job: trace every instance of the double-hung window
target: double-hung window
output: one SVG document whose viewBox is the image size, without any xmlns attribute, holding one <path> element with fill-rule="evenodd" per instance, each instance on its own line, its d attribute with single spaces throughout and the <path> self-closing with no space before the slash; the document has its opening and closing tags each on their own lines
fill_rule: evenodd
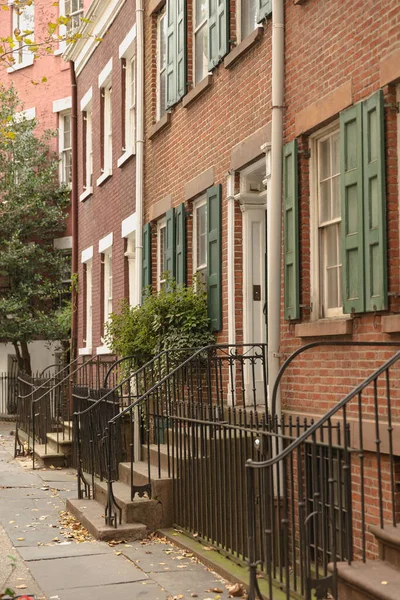
<svg viewBox="0 0 400 600">
<path fill-rule="evenodd" d="M 104 291 L 104 313 L 103 317 L 104 323 L 107 323 L 112 312 L 113 292 L 113 279 L 112 256 L 112 249 L 110 248 L 104 253 L 103 257 Z"/>
<path fill-rule="evenodd" d="M 311 199 L 311 307 L 313 319 L 356 313 L 385 310 L 388 304 L 387 277 L 385 171 L 385 162 L 383 93 L 380 91 L 365 100 L 340 113 L 340 126 L 334 125 L 314 135 L 311 141 Z M 285 319 L 296 319 L 300 317 L 300 293 L 299 289 L 300 273 L 299 248 L 298 171 L 297 144 L 295 140 L 284 147 L 284 248 L 285 282 Z"/>
<path fill-rule="evenodd" d="M 92 259 L 85 264 L 85 293 L 86 297 L 85 308 L 85 345 L 88 349 L 92 347 L 92 287 Z"/>
<path fill-rule="evenodd" d="M 157 289 L 159 290 L 163 288 L 165 284 L 165 273 L 166 269 L 165 262 L 166 240 L 166 219 L 164 218 L 157 221 Z"/>
<path fill-rule="evenodd" d="M 122 74 L 122 94 L 121 117 L 122 125 L 122 153 L 117 163 L 120 168 L 129 157 L 135 153 L 136 131 L 136 58 L 136 26 L 133 26 L 128 32 L 119 47 L 119 57 L 121 62 Z"/>
<path fill-rule="evenodd" d="M 91 107 L 88 107 L 84 113 L 83 117 L 84 121 L 84 153 L 85 179 L 84 186 L 86 191 L 92 190 L 93 180 L 93 144 L 92 137 L 93 139 L 92 126 L 92 112 Z"/>
<path fill-rule="evenodd" d="M 272 0 L 237 0 L 237 36 L 239 43 L 255 30 L 258 24 L 266 17 L 272 14 Z"/>
<path fill-rule="evenodd" d="M 166 109 L 166 77 L 167 55 L 166 41 L 167 33 L 166 28 L 167 24 L 166 11 L 164 6 L 163 8 L 158 16 L 157 23 L 157 72 L 156 91 L 157 95 L 156 108 L 156 118 L 157 122 L 164 114 Z"/>
<path fill-rule="evenodd" d="M 207 280 L 207 200 L 205 197 L 195 201 L 193 209 L 193 271 L 199 282 L 205 284 Z"/>
<path fill-rule="evenodd" d="M 80 26 L 83 15 L 84 8 L 83 4 L 83 0 L 63 0 L 64 6 L 59 8 L 64 10 L 64 16 L 68 16 L 69 20 L 66 26 L 67 32 L 67 36 L 70 36 L 74 34 Z"/>
<path fill-rule="evenodd" d="M 194 61 L 194 74 L 195 84 L 199 83 L 222 59 L 229 52 L 229 0 L 224 0 L 209 2 L 204 0 L 193 0 L 193 11 L 194 15 L 193 26 L 193 31 L 194 47 L 193 51 Z"/>
<path fill-rule="evenodd" d="M 194 25 L 194 64 L 195 84 L 199 83 L 208 73 L 208 34 L 207 3 L 203 0 L 194 0 L 195 7 L 194 16 L 195 14 Z"/>
<path fill-rule="evenodd" d="M 34 4 L 29 5 L 23 1 L 22 2 L 12 6 L 12 16 L 13 38 L 14 45 L 13 54 L 14 63 L 10 70 L 21 68 L 32 65 L 34 60 L 34 56 L 29 47 L 30 43 L 34 41 Z"/>
<path fill-rule="evenodd" d="M 102 89 L 103 108 L 103 129 L 104 133 L 103 140 L 103 173 L 108 174 L 112 172 L 112 86 L 110 85 Z"/>
<path fill-rule="evenodd" d="M 315 147 L 316 155 L 314 165 L 317 179 L 316 192 L 317 200 L 316 205 L 318 229 L 317 240 L 317 255 L 319 259 L 319 273 L 315 275 L 319 280 L 319 312 L 321 317 L 335 316 L 342 313 L 341 264 L 341 210 L 340 187 L 340 135 L 338 127 L 331 132 L 316 140 Z"/>
<path fill-rule="evenodd" d="M 70 184 L 72 180 L 72 151 L 71 128 L 71 113 L 69 112 L 59 114 L 59 138 L 61 166 L 61 181 L 66 184 Z"/>
</svg>

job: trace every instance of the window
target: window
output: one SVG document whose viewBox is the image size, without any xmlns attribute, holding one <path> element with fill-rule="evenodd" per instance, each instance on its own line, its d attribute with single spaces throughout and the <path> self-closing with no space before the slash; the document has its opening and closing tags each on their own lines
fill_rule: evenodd
<svg viewBox="0 0 400 600">
<path fill-rule="evenodd" d="M 20 68 L 32 65 L 34 60 L 34 56 L 27 44 L 26 40 L 34 40 L 34 5 L 32 4 L 28 5 L 22 2 L 17 6 L 12 6 L 12 21 L 14 42 L 15 46 L 13 52 L 14 63 L 10 70 L 15 70 L 16 68 Z"/>
<path fill-rule="evenodd" d="M 238 12 L 237 28 L 238 32 L 238 41 L 241 41 L 247 37 L 257 26 L 257 0 L 241 0 L 238 4 L 239 11 Z"/>
<path fill-rule="evenodd" d="M 126 60 L 124 65 L 125 79 L 125 141 L 123 150 L 132 154 L 135 150 L 135 108 L 136 96 L 135 83 L 136 79 L 135 74 L 135 57 Z"/>
<path fill-rule="evenodd" d="M 112 88 L 111 85 L 101 90 L 102 100 L 102 121 L 103 137 L 102 142 L 103 146 L 102 161 L 102 177 L 97 181 L 98 185 L 107 177 L 112 173 Z"/>
<path fill-rule="evenodd" d="M 85 335 L 86 339 L 84 340 L 86 348 L 92 348 L 92 259 L 84 264 L 85 272 L 85 289 L 86 293 L 85 304 L 85 327 L 86 333 Z"/>
<path fill-rule="evenodd" d="M 166 107 L 166 63 L 167 59 L 166 44 L 166 23 L 167 23 L 165 7 L 164 7 L 158 16 L 157 25 L 157 81 L 156 85 L 157 91 L 157 96 L 156 119 L 159 120 L 164 115 Z"/>
<path fill-rule="evenodd" d="M 341 264 L 341 210 L 340 187 L 340 130 L 336 128 L 316 141 L 315 147 L 316 153 L 314 166 L 317 176 L 316 188 L 317 200 L 317 220 L 318 228 L 317 241 L 318 247 L 316 255 L 319 259 L 319 317 L 326 317 L 334 316 L 342 313 Z"/>
<path fill-rule="evenodd" d="M 158 221 L 157 226 L 157 288 L 158 290 L 162 289 L 165 284 L 165 261 L 166 239 L 166 220 L 165 218 Z"/>
<path fill-rule="evenodd" d="M 112 250 L 110 249 L 103 254 L 104 280 L 104 324 L 108 321 L 110 316 L 112 312 L 113 288 L 113 281 L 112 258 Z"/>
<path fill-rule="evenodd" d="M 92 112 L 89 108 L 83 112 L 84 148 L 84 187 L 86 191 L 91 190 L 93 185 L 93 153 L 92 130 Z"/>
<path fill-rule="evenodd" d="M 61 171 L 60 175 L 61 183 L 70 184 L 72 180 L 72 152 L 71 129 L 71 112 L 67 113 L 61 113 L 59 116 L 59 141 L 60 149 L 59 147 L 61 161 L 60 166 Z"/>
<path fill-rule="evenodd" d="M 126 248 L 125 257 L 127 261 L 127 279 L 128 277 L 127 285 L 128 299 L 130 307 L 135 305 L 135 297 L 134 293 L 135 279 L 135 240 L 136 240 L 135 233 L 133 233 L 126 238 Z"/>
<path fill-rule="evenodd" d="M 193 269 L 194 273 L 202 283 L 206 283 L 207 277 L 207 202 L 205 197 L 195 202 L 193 216 L 194 216 L 193 225 Z"/>
<path fill-rule="evenodd" d="M 166 65 L 165 80 L 166 90 L 166 108 L 168 109 L 180 100 L 186 92 L 187 86 L 187 72 L 186 49 L 187 30 L 186 19 L 186 0 L 167 1 L 167 9 L 165 30 L 166 54 Z"/>
<path fill-rule="evenodd" d="M 84 6 L 83 8 L 83 0 L 64 0 L 64 16 L 68 16 L 70 19 L 66 26 L 67 32 L 67 36 L 73 35 L 79 27 L 81 23 L 81 18 L 83 15 Z M 60 11 L 62 7 L 60 4 Z"/>
<path fill-rule="evenodd" d="M 340 128 L 331 126 L 313 136 L 311 140 L 311 292 L 312 315 L 314 319 L 339 315 L 385 310 L 388 306 L 386 228 L 385 171 L 385 149 L 383 93 L 381 90 L 365 100 L 340 113 Z M 298 171 L 297 143 L 295 139 L 284 147 L 283 179 L 284 183 L 284 222 L 285 318 L 289 320 L 300 318 L 299 289 L 300 274 L 299 247 Z"/>
<path fill-rule="evenodd" d="M 199 83 L 204 78 L 208 72 L 208 30 L 207 7 L 207 3 L 203 0 L 195 0 L 195 11 L 194 34 L 194 62 L 195 66 L 194 70 L 195 76 L 195 84 Z"/>
</svg>

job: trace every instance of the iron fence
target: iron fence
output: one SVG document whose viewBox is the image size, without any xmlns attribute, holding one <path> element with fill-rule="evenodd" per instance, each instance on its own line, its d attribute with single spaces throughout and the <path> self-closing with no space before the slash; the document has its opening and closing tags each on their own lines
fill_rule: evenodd
<svg viewBox="0 0 400 600">
<path fill-rule="evenodd" d="M 369 528 L 374 525 L 384 529 L 386 522 L 396 527 L 399 506 L 395 480 L 396 460 L 393 451 L 393 396 L 398 400 L 399 363 L 400 352 L 398 352 L 357 386 L 321 418 L 301 432 L 296 423 L 294 440 L 289 442 L 277 436 L 269 447 L 265 459 L 250 458 L 246 464 L 248 509 L 248 558 L 250 566 L 250 600 L 262 599 L 259 585 L 260 577 L 266 577 L 270 600 L 281 597 L 283 591 L 288 599 L 296 593 L 306 600 L 311 600 L 313 589 L 319 598 L 327 597 L 328 592 L 336 598 L 336 566 L 339 561 L 365 560 L 376 556 L 377 551 Z M 373 439 L 365 433 L 368 427 L 372 433 Z"/>
<path fill-rule="evenodd" d="M 16 410 L 18 391 L 18 378 L 17 374 L 2 372 L 0 375 L 0 417 L 8 417 L 16 415 Z"/>
</svg>

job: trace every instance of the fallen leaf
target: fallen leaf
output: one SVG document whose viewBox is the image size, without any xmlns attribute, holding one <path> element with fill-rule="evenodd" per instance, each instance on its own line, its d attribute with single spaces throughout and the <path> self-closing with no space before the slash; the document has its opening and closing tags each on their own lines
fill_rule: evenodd
<svg viewBox="0 0 400 600">
<path fill-rule="evenodd" d="M 206 590 L 208 592 L 219 593 L 219 594 L 223 593 L 223 590 L 218 588 L 219 587 L 216 587 Z"/>
<path fill-rule="evenodd" d="M 16 523 L 14 522 L 16 521 L 12 520 L 8 522 L 10 523 L 8 524 L 11 524 Z"/>
<path fill-rule="evenodd" d="M 388 585 L 388 582 L 386 581 L 382 581 L 381 584 L 384 585 Z"/>
<path fill-rule="evenodd" d="M 123 553 L 119 551 L 119 552 L 114 553 L 117 555 L 115 556 L 119 556 Z"/>
<path fill-rule="evenodd" d="M 26 589 L 27 587 L 27 585 L 25 584 L 21 584 L 16 586 L 15 585 L 16 589 Z"/>
<path fill-rule="evenodd" d="M 24 537 L 20 537 L 16 539 L 19 541 L 23 541 L 26 539 Z"/>
<path fill-rule="evenodd" d="M 226 587 L 229 593 L 230 598 L 231 597 L 239 597 L 243 595 L 244 595 L 245 591 L 244 587 L 241 583 L 237 583 L 233 585 L 227 585 Z"/>
</svg>

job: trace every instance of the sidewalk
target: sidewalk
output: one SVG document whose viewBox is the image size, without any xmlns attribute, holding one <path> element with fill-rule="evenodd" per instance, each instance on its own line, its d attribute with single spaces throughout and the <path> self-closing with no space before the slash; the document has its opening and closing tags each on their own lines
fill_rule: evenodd
<svg viewBox="0 0 400 600">
<path fill-rule="evenodd" d="M 10 432 L 15 428 L 13 423 L 0 422 L 0 593 L 8 586 L 18 593 L 36 593 L 41 600 L 81 600 L 91 598 L 98 600 L 157 600 L 198 598 L 202 600 L 222 600 L 228 598 L 227 582 L 198 562 L 192 555 L 161 539 L 114 545 L 95 541 L 65 514 L 65 499 L 76 497 L 76 485 L 75 474 L 72 469 L 58 470 L 45 469 L 32 471 L 32 462 L 27 459 L 13 459 L 14 439 Z M 15 569 L 11 567 L 12 560 L 8 555 L 15 557 Z"/>
</svg>

